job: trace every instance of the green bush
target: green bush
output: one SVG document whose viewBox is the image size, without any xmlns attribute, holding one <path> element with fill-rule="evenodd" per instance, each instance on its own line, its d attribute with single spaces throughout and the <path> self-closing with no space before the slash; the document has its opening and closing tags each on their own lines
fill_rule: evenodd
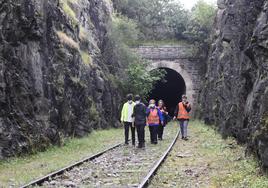
<svg viewBox="0 0 268 188">
<path fill-rule="evenodd" d="M 108 36 L 109 40 L 108 44 L 106 45 L 105 54 L 107 64 L 118 65 L 109 67 L 112 74 L 116 75 L 117 79 L 113 79 L 113 83 L 117 83 L 120 87 L 124 94 L 130 92 L 142 95 L 145 98 L 147 95 L 153 88 L 154 83 L 162 78 L 164 75 L 163 71 L 156 70 L 154 71 L 149 71 L 148 68 L 150 65 L 150 63 L 146 61 L 133 52 L 129 47 L 132 42 L 138 39 L 139 30 L 137 29 L 137 25 L 134 21 L 123 16 L 119 14 L 115 14 L 110 24 Z"/>
<path fill-rule="evenodd" d="M 87 65 L 91 65 L 92 63 L 92 59 L 89 53 L 84 51 L 80 51 L 80 53 L 83 63 Z"/>
<path fill-rule="evenodd" d="M 112 32 L 110 34 L 110 39 L 112 39 L 112 40 L 122 44 L 129 44 L 127 43 L 138 39 L 138 36 L 139 32 L 137 28 L 137 24 L 135 21 L 123 16 L 119 14 L 114 14 L 112 18 L 112 23 L 111 27 Z"/>
<path fill-rule="evenodd" d="M 74 4 L 77 3 L 77 0 L 60 0 L 59 3 L 60 1 L 60 5 L 64 12 L 72 22 L 75 26 L 76 25 L 78 24 L 78 20 L 76 16 L 76 14 L 72 8 L 71 8 L 70 4 Z"/>
<path fill-rule="evenodd" d="M 117 74 L 120 70 L 122 68 L 127 68 L 128 65 L 136 59 L 127 44 L 138 39 L 137 38 L 139 32 L 137 29 L 136 23 L 134 21 L 127 18 L 123 16 L 118 14 L 114 14 L 112 19 L 109 25 L 108 34 L 108 42 L 105 47 L 104 54 L 103 53 L 105 60 L 109 66 L 109 64 L 115 65 L 109 69 L 114 73 L 112 74 Z"/>
<path fill-rule="evenodd" d="M 127 70 L 127 75 L 128 75 L 127 79 L 124 83 L 125 92 L 129 93 L 133 93 L 141 95 L 143 99 L 147 99 L 148 95 L 153 88 L 156 82 L 163 79 L 165 75 L 166 72 L 163 70 L 157 69 L 149 71 L 148 68 L 150 66 L 150 62 L 145 61 L 143 62 L 140 61 L 129 65 L 128 69 Z"/>
</svg>

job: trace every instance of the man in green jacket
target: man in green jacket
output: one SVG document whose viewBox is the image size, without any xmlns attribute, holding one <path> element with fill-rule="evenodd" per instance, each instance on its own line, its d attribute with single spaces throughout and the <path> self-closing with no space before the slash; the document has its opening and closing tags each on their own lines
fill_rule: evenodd
<svg viewBox="0 0 268 188">
<path fill-rule="evenodd" d="M 125 144 L 128 145 L 129 133 L 129 128 L 131 128 L 132 141 L 132 145 L 135 146 L 135 126 L 133 126 L 133 122 L 134 120 L 132 116 L 133 115 L 133 111 L 135 104 L 132 99 L 133 99 L 133 95 L 132 94 L 128 94 L 127 97 L 128 102 L 124 103 L 121 113 L 121 122 L 124 123 L 125 137 Z"/>
</svg>

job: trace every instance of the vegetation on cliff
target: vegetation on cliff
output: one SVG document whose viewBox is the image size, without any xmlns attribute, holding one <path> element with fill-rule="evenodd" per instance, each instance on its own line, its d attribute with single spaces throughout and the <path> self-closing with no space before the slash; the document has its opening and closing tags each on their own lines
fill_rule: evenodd
<svg viewBox="0 0 268 188">
<path fill-rule="evenodd" d="M 136 22 L 122 15 L 118 14 L 114 14 L 111 21 L 109 30 L 108 35 L 109 40 L 104 52 L 106 60 L 108 64 L 118 64 L 118 67 L 109 67 L 116 76 L 117 83 L 121 86 L 120 88 L 124 94 L 128 93 L 132 93 L 141 95 L 144 100 L 152 89 L 155 83 L 163 78 L 165 74 L 165 72 L 161 70 L 156 70 L 148 71 L 148 67 L 150 67 L 151 62 L 142 58 L 132 50 L 129 46 L 132 42 L 138 40 L 139 31 Z"/>
</svg>

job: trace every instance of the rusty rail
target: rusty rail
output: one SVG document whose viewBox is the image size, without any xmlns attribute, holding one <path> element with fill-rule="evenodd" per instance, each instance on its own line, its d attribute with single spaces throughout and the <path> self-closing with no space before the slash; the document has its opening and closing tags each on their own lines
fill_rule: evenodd
<svg viewBox="0 0 268 188">
<path fill-rule="evenodd" d="M 52 178 L 56 176 L 61 175 L 65 172 L 70 170 L 74 168 L 75 167 L 79 166 L 86 162 L 91 161 L 107 152 L 120 146 L 124 144 L 122 143 L 118 144 L 117 144 L 105 150 L 91 156 L 81 160 L 75 163 L 61 169 L 57 171 L 51 173 L 45 176 L 35 180 L 27 184 L 20 187 L 21 188 L 28 188 L 34 186 L 41 186 L 45 181 L 49 181 Z"/>
<path fill-rule="evenodd" d="M 157 172 L 157 171 L 161 166 L 164 162 L 166 158 L 172 149 L 176 142 L 180 134 L 180 131 L 178 131 L 178 132 L 174 139 L 167 150 L 165 152 L 162 156 L 152 168 L 145 178 L 142 181 L 138 187 L 139 188 L 144 188 L 148 187 L 148 186 L 150 183 L 152 179 L 155 175 Z"/>
</svg>

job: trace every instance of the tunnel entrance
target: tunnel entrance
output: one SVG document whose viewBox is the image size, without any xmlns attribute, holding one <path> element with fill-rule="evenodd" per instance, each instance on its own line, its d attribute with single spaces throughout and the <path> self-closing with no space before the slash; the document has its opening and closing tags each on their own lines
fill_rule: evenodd
<svg viewBox="0 0 268 188">
<path fill-rule="evenodd" d="M 164 69 L 166 72 L 165 79 L 164 77 L 165 82 L 161 81 L 159 81 L 155 84 L 154 89 L 150 92 L 149 97 L 149 99 L 154 99 L 157 101 L 161 99 L 164 101 L 168 111 L 171 116 L 173 116 L 176 106 L 181 100 L 181 96 L 186 93 L 186 86 L 185 82 L 183 78 L 179 73 L 174 70 L 167 68 L 158 68 L 160 69 Z"/>
</svg>

